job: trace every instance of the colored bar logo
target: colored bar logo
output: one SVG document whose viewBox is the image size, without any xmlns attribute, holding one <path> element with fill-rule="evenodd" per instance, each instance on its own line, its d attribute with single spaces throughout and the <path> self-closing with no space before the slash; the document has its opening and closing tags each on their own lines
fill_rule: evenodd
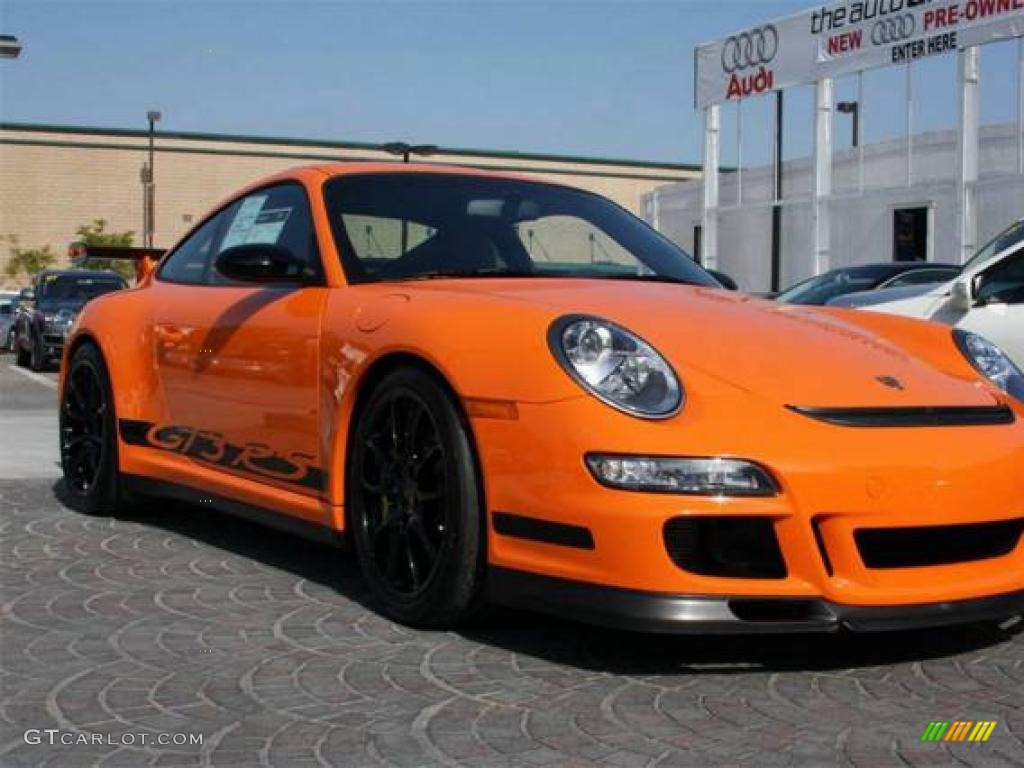
<svg viewBox="0 0 1024 768">
<path fill-rule="evenodd" d="M 988 740 L 997 725 L 997 721 L 931 721 L 920 738 L 922 742 L 960 742 L 964 741 L 979 742 L 984 742 Z"/>
</svg>

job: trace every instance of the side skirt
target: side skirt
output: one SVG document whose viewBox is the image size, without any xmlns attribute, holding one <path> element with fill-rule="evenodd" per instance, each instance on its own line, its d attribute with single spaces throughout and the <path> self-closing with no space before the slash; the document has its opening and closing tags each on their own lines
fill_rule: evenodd
<svg viewBox="0 0 1024 768">
<path fill-rule="evenodd" d="M 331 528 L 243 502 L 199 490 L 191 487 L 149 477 L 121 473 L 122 487 L 131 494 L 177 500 L 206 508 L 212 507 L 224 513 L 316 542 L 345 547 L 348 541 L 345 535 Z"/>
</svg>

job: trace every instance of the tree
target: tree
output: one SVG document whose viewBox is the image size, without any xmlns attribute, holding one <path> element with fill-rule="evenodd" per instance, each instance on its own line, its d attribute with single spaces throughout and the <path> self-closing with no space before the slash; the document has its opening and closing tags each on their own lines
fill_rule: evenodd
<svg viewBox="0 0 1024 768">
<path fill-rule="evenodd" d="M 30 278 L 38 272 L 54 264 L 57 260 L 57 256 L 48 245 L 38 248 L 21 248 L 19 238 L 15 235 L 0 236 L 0 240 L 6 241 L 9 245 L 9 258 L 4 269 L 7 276 L 13 279 L 23 272 Z"/>
<path fill-rule="evenodd" d="M 133 243 L 134 231 L 116 232 L 106 232 L 107 223 L 105 219 L 97 218 L 90 223 L 80 226 L 76 230 L 76 241 L 90 245 L 124 247 L 130 247 Z M 129 280 L 134 279 L 136 275 L 134 263 L 130 261 L 126 261 L 103 259 L 90 259 L 87 267 L 114 271 Z"/>
</svg>

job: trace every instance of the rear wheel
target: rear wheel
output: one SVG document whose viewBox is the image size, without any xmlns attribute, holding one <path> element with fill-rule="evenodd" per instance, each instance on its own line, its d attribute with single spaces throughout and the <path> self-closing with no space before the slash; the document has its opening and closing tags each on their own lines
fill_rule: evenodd
<svg viewBox="0 0 1024 768">
<path fill-rule="evenodd" d="M 112 391 L 108 372 L 98 348 L 88 343 L 78 348 L 71 357 L 61 398 L 59 425 L 61 461 L 65 484 L 67 503 L 75 509 L 88 514 L 111 514 L 124 506 L 120 484 Z"/>
<path fill-rule="evenodd" d="M 468 616 L 477 605 L 485 568 L 482 505 L 476 463 L 467 427 L 452 397 L 431 374 L 408 367 L 389 374 L 379 383 L 357 415 L 350 446 L 346 488 L 352 539 L 366 582 L 387 615 L 404 624 L 427 627 L 449 626 Z"/>
</svg>

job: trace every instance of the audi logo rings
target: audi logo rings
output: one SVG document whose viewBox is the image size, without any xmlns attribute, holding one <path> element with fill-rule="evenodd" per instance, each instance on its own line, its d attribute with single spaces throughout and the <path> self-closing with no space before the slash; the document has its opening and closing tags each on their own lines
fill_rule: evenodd
<svg viewBox="0 0 1024 768">
<path fill-rule="evenodd" d="M 779 38 L 777 28 L 773 25 L 766 25 L 728 38 L 724 44 L 721 57 L 723 70 L 728 73 L 767 63 L 773 60 L 778 51 Z"/>
<path fill-rule="evenodd" d="M 882 45 L 900 42 L 909 38 L 914 34 L 916 26 L 915 17 L 909 13 L 901 16 L 888 18 L 877 21 L 871 29 L 871 40 L 874 45 Z"/>
</svg>

